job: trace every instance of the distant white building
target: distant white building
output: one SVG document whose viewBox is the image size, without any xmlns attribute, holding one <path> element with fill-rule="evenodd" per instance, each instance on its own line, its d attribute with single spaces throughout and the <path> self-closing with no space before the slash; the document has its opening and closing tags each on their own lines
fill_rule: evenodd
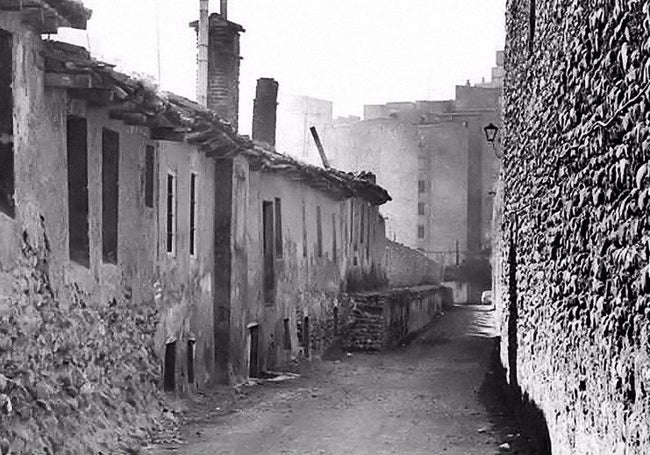
<svg viewBox="0 0 650 455">
<path fill-rule="evenodd" d="M 280 94 L 278 102 L 276 144 L 276 149 L 280 152 L 285 153 L 313 165 L 323 166 L 321 159 L 310 132 L 310 127 L 315 126 L 321 135 L 324 129 L 328 128 L 333 123 L 333 103 L 330 101 L 304 96 Z"/>
</svg>

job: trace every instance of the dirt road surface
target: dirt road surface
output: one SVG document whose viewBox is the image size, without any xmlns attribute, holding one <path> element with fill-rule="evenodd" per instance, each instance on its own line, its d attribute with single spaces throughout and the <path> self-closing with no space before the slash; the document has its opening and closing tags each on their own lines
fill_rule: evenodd
<svg viewBox="0 0 650 455">
<path fill-rule="evenodd" d="M 157 455 L 175 454 L 188 455 L 267 455 L 302 454 L 333 455 L 426 454 L 465 455 L 505 453 L 535 453 L 523 448 L 517 428 L 483 381 L 493 373 L 488 373 L 496 334 L 492 311 L 480 306 L 456 307 L 451 309 L 428 330 L 407 346 L 385 353 L 344 355 L 338 361 L 316 361 L 302 370 L 299 378 L 278 383 L 269 383 L 243 388 L 231 399 L 214 399 L 207 409 L 195 410 L 184 429 L 185 443 L 153 448 L 146 453 Z"/>
</svg>

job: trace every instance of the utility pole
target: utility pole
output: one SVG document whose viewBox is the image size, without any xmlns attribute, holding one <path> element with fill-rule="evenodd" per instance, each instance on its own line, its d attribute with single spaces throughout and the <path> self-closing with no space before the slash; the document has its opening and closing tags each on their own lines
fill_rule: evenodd
<svg viewBox="0 0 650 455">
<path fill-rule="evenodd" d="M 208 56 L 209 34 L 209 0 L 199 0 L 200 2 L 199 28 L 198 39 L 198 69 L 197 92 L 197 99 L 198 103 L 207 108 L 208 76 Z"/>
</svg>

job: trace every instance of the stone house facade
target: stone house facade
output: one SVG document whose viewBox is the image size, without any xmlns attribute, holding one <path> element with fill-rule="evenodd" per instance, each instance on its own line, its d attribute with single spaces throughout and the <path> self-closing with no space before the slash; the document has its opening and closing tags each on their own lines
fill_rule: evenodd
<svg viewBox="0 0 650 455">
<path fill-rule="evenodd" d="M 133 352 L 142 350 L 160 386 L 168 390 L 188 391 L 222 380 L 242 380 L 299 352 L 295 314 L 312 314 L 313 334 L 347 286 L 360 286 L 382 281 L 383 221 L 376 208 L 390 197 L 369 179 L 305 165 L 235 134 L 236 113 L 228 113 L 228 124 L 215 113 L 176 95 L 158 93 L 153 86 L 112 70 L 112 66 L 93 59 L 84 49 L 63 43 L 42 40 L 26 21 L 24 9 L 0 15 L 3 44 L 3 91 L 13 96 L 5 98 L 2 108 L 10 119 L 1 156 L 11 170 L 2 174 L 4 204 L 0 220 L 3 295 L 15 298 L 10 275 L 23 258 L 26 241 L 48 265 L 44 275 L 54 301 L 79 303 L 100 312 L 107 305 L 143 325 L 125 341 Z M 292 349 L 273 352 L 266 336 L 276 333 L 280 318 L 283 330 L 288 317 Z M 239 366 L 250 364 L 248 325 L 259 324 L 261 335 L 257 353 L 259 369 Z M 217 35 L 230 40 L 243 29 L 226 24 L 226 31 Z M 322 306 L 315 308 L 309 293 L 320 293 Z M 237 72 L 216 71 L 221 79 L 225 73 L 237 78 Z M 110 357 L 110 346 L 104 347 L 102 356 Z M 269 311 L 270 302 L 277 302 L 276 311 Z M 354 240 L 346 241 L 349 228 Z M 227 80 L 228 88 L 238 83 Z"/>
</svg>

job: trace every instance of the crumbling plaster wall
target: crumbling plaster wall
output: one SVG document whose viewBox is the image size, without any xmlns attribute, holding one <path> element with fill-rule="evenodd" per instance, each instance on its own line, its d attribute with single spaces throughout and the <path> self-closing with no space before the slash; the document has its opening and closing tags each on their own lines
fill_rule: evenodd
<svg viewBox="0 0 650 455">
<path fill-rule="evenodd" d="M 317 354 L 327 347 L 325 340 L 331 340 L 334 308 L 339 306 L 348 280 L 355 279 L 359 284 L 383 274 L 384 227 L 377 208 L 355 199 L 355 227 L 356 251 L 350 236 L 349 216 L 352 202 L 335 200 L 328 195 L 282 174 L 250 171 L 246 162 L 240 159 L 233 166 L 233 275 L 232 303 L 230 309 L 230 356 L 231 380 L 237 382 L 246 378 L 249 370 L 250 326 L 256 324 L 260 327 L 260 369 L 274 369 L 301 353 L 297 326 L 309 315 L 313 353 Z M 262 201 L 275 202 L 275 198 L 281 199 L 282 217 L 283 258 L 275 258 L 275 303 L 264 302 L 263 283 L 264 260 L 263 255 Z M 371 245 L 359 241 L 362 204 L 369 215 Z M 321 206 L 322 234 L 322 258 L 317 255 L 316 206 Z M 284 318 L 290 321 L 291 351 L 283 348 Z M 303 203 L 306 215 L 307 257 L 303 257 Z M 336 261 L 333 254 L 334 235 L 336 235 Z M 363 235 L 368 236 L 367 223 Z M 333 229 L 332 214 L 336 217 Z M 246 207 L 245 214 L 240 208 Z"/>
<path fill-rule="evenodd" d="M 435 284 L 441 282 L 443 273 L 442 266 L 431 260 L 421 252 L 414 250 L 396 242 L 388 241 L 386 246 L 384 263 L 389 285 L 393 287 L 418 285 L 423 284 Z"/>
<path fill-rule="evenodd" d="M 645 454 L 650 452 L 650 347 L 649 297 L 650 293 L 649 154 L 650 125 L 648 119 L 650 74 L 648 70 L 650 21 L 648 1 L 540 2 L 510 0 L 507 4 L 503 218 L 499 227 L 503 238 L 497 259 L 502 263 L 497 269 L 498 305 L 504 315 L 502 350 L 511 381 L 545 413 L 554 454 Z"/>
<path fill-rule="evenodd" d="M 162 207 L 157 234 L 157 252 L 158 256 L 156 275 L 161 287 L 161 324 L 156 340 L 162 358 L 166 341 L 176 340 L 177 358 L 177 382 L 182 388 L 208 385 L 216 380 L 215 367 L 213 322 L 214 318 L 214 214 L 216 194 L 214 180 L 215 161 L 198 151 L 197 147 L 182 143 L 161 141 L 158 148 L 159 164 L 159 179 L 158 206 Z M 167 176 L 171 170 L 176 177 L 176 251 L 172 254 L 166 250 Z M 196 251 L 194 255 L 190 255 L 190 184 L 191 172 L 197 175 Z M 189 340 L 195 340 L 195 384 L 189 384 L 187 376 Z"/>
<path fill-rule="evenodd" d="M 90 270 L 69 263 L 67 224 L 67 187 L 66 118 L 72 107 L 64 90 L 45 89 L 40 36 L 25 28 L 17 13 L 3 13 L 0 17 L 0 27 L 12 33 L 14 40 L 14 110 L 16 198 L 17 207 L 15 220 L 0 213 L 0 399 L 4 405 L 0 417 L 0 439 L 3 451 L 9 449 L 11 453 L 69 453 L 80 454 L 124 450 L 124 446 L 153 426 L 159 403 L 156 390 L 157 366 L 152 339 L 157 320 L 153 297 L 135 302 L 134 295 L 143 298 L 147 292 L 137 287 L 140 277 L 131 272 L 146 245 L 136 248 L 141 239 L 134 239 L 122 247 L 125 275 L 104 270 L 96 260 Z M 138 210 L 130 204 L 132 197 L 120 193 L 120 203 L 124 205 L 124 213 L 132 217 Z M 121 225 L 120 230 L 142 232 L 142 225 Z M 95 227 L 91 249 L 99 244 Z M 98 194 L 90 194 L 91 206 L 97 203 Z M 97 171 L 96 162 L 88 166 L 91 174 Z M 134 156 L 126 158 L 123 164 L 129 167 Z M 99 287 L 104 283 L 108 283 L 106 292 Z M 125 173 L 127 183 L 133 177 Z M 132 248 L 131 254 L 123 249 Z"/>
</svg>

